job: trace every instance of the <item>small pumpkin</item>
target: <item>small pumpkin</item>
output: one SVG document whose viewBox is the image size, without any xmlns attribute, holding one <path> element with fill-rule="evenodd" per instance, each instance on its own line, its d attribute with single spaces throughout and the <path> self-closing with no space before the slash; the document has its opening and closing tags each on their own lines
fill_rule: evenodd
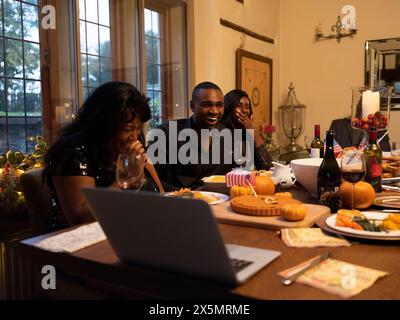
<svg viewBox="0 0 400 320">
<path fill-rule="evenodd" d="M 252 193 L 251 188 L 247 186 L 242 186 L 234 185 L 236 186 L 232 186 L 230 190 L 230 194 L 231 198 L 233 198 L 244 195 L 251 195 Z"/>
<path fill-rule="evenodd" d="M 373 187 L 368 183 L 363 181 L 359 181 L 354 185 L 353 204 L 353 209 L 365 209 L 371 206 L 375 198 L 375 191 Z M 339 194 L 346 208 L 351 208 L 352 184 L 346 181 L 344 181 L 339 188 Z"/>
<path fill-rule="evenodd" d="M 265 175 L 257 175 L 255 179 L 255 191 L 257 194 L 264 195 L 273 195 L 275 192 L 275 185 L 272 179 L 269 177 Z"/>
</svg>

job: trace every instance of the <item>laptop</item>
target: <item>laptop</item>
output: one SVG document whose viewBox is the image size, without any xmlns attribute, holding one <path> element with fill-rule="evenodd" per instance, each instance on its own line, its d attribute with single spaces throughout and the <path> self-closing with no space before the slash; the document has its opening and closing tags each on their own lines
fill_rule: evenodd
<svg viewBox="0 0 400 320">
<path fill-rule="evenodd" d="M 83 192 L 90 206 L 118 257 L 125 262 L 143 266 L 156 268 L 183 274 L 210 279 L 233 285 L 244 283 L 253 275 L 279 256 L 281 253 L 277 251 L 248 247 L 224 243 L 209 205 L 205 201 L 172 197 L 168 197 L 153 193 L 138 192 L 99 188 L 83 188 Z"/>
</svg>

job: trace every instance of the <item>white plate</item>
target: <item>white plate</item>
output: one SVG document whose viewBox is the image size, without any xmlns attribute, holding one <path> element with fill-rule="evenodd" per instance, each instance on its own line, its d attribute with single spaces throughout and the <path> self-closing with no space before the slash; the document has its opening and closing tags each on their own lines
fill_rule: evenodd
<svg viewBox="0 0 400 320">
<path fill-rule="evenodd" d="M 222 203 L 229 200 L 230 198 L 231 197 L 225 194 L 213 192 L 203 191 L 195 191 L 193 192 L 198 192 L 204 195 L 207 195 L 212 197 L 216 197 L 219 198 L 214 201 L 208 203 L 211 205 L 214 205 Z M 173 192 L 169 192 L 164 195 L 168 196 L 172 196 Z"/>
<path fill-rule="evenodd" d="M 327 218 L 326 223 L 330 228 L 356 236 L 366 236 L 380 238 L 387 238 L 400 237 L 400 231 L 395 231 L 383 232 L 385 231 L 378 232 L 366 231 L 362 230 L 358 230 L 346 227 L 342 227 L 336 226 L 336 219 L 337 213 Z M 388 213 L 369 211 L 363 211 L 362 214 L 368 219 L 385 219 L 388 215 Z"/>
</svg>

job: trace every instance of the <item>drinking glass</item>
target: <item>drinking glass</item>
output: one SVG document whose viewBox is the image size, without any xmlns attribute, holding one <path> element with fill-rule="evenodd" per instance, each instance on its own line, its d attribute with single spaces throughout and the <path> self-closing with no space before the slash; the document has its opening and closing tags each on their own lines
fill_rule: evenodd
<svg viewBox="0 0 400 320">
<path fill-rule="evenodd" d="M 344 180 L 348 181 L 352 184 L 351 199 L 351 209 L 353 209 L 354 188 L 354 184 L 359 181 L 365 176 L 366 170 L 366 165 L 363 151 L 358 149 L 354 150 L 342 150 L 341 167 L 341 174 Z"/>
<path fill-rule="evenodd" d="M 134 153 L 126 153 L 118 155 L 118 158 L 116 168 L 116 180 L 120 188 L 124 190 L 129 189 L 140 190 L 143 185 L 144 181 L 144 164 L 142 156 L 138 155 Z"/>
</svg>

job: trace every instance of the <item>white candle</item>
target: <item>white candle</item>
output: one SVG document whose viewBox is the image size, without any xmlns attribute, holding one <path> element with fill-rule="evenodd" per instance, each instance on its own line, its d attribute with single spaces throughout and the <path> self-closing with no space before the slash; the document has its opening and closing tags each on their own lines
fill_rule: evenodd
<svg viewBox="0 0 400 320">
<path fill-rule="evenodd" d="M 375 114 L 379 109 L 380 99 L 380 95 L 378 91 L 377 92 L 373 92 L 370 90 L 366 90 L 366 91 L 362 93 L 362 117 L 368 117 L 369 114 Z"/>
</svg>

